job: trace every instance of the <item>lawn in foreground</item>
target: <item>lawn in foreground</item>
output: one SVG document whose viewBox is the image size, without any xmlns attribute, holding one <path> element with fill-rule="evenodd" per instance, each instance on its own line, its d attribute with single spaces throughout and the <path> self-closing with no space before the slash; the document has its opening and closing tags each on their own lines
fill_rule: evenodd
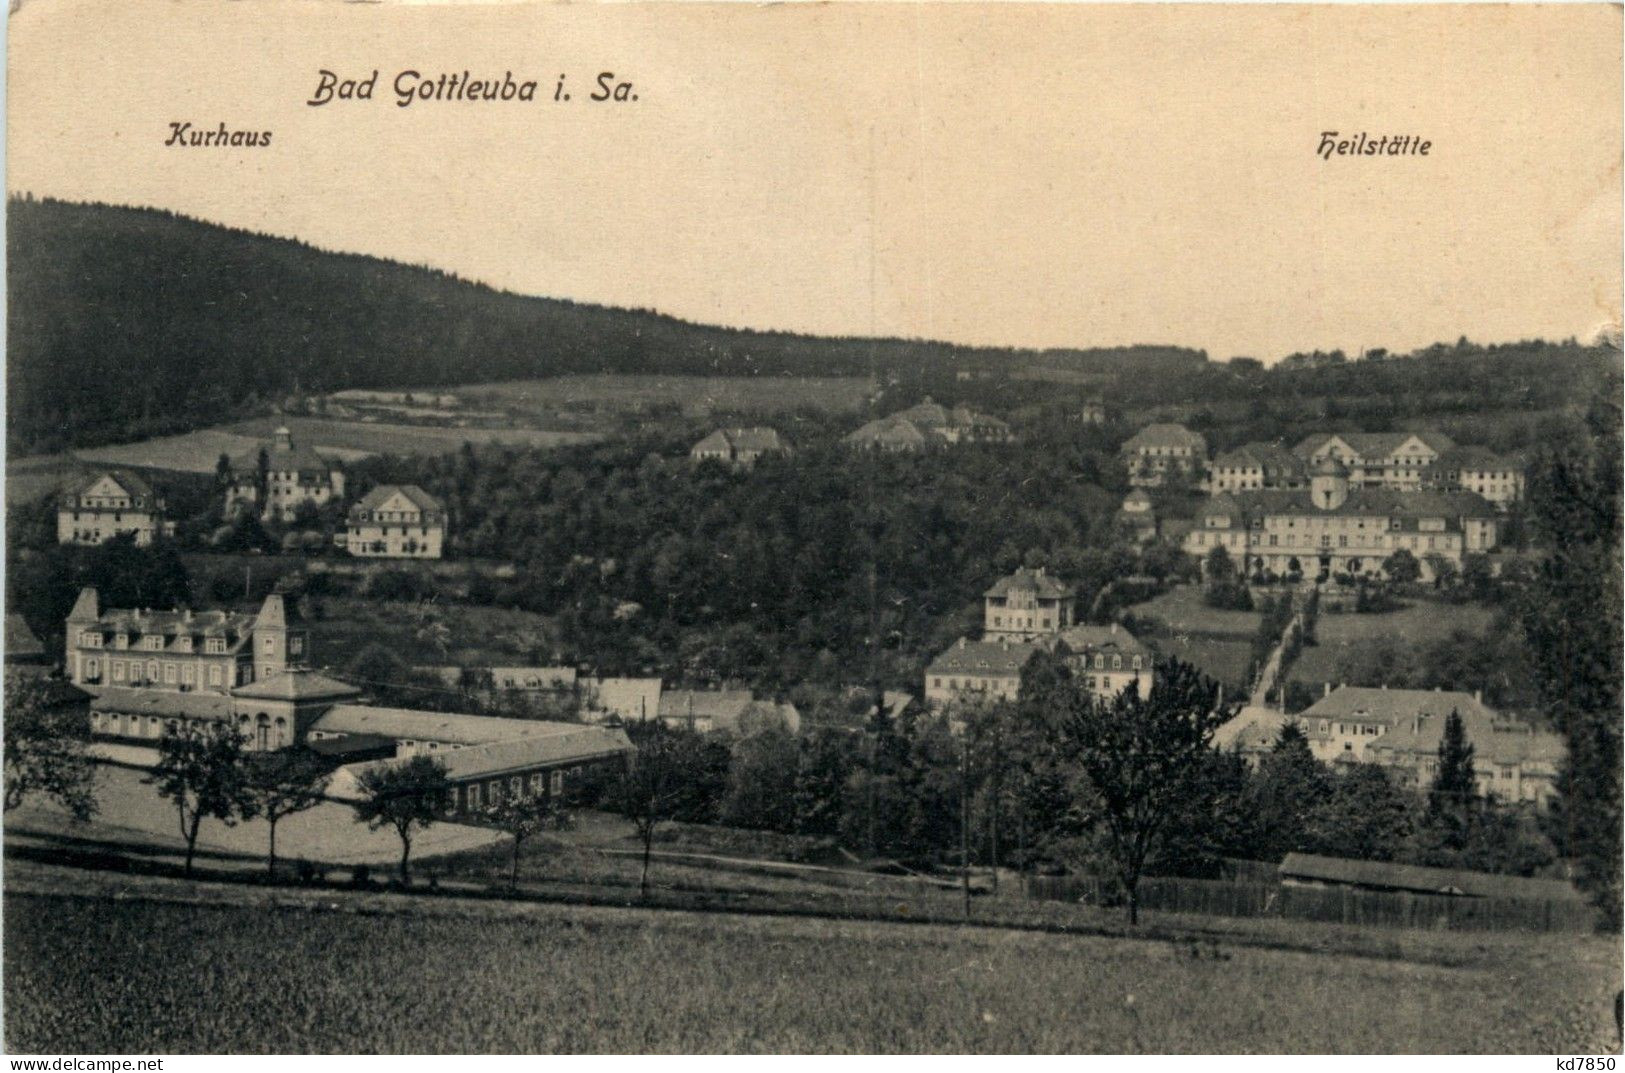
<svg viewBox="0 0 1625 1073">
<path fill-rule="evenodd" d="M 348 907 L 342 895 L 272 904 L 244 891 L 244 905 L 203 905 L 10 892 L 4 901 L 5 1043 L 14 1052 L 565 1051 L 1214 1051 L 1585 1052 L 1605 1045 L 1601 991 L 1613 985 L 1603 945 L 1591 938 L 1487 943 L 1482 963 L 1463 968 L 1242 948 L 1189 950 L 1168 942 L 1062 936 L 993 930 L 581 907 L 473 905 L 378 896 Z"/>
</svg>

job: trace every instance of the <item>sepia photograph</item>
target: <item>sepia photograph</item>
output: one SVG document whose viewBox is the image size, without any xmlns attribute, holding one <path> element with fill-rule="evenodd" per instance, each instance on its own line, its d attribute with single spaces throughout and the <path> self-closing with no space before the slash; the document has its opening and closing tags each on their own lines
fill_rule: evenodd
<svg viewBox="0 0 1625 1073">
<path fill-rule="evenodd" d="M 1610 1070 L 1622 1047 L 1622 652 L 1622 8 L 1617 4 L 658 3 L 11 0 L 5 95 L 4 817 L 0 881 L 0 1043 L 15 1069 L 157 1073 L 248 1055 L 1534 1055 L 1563 1069 Z"/>
</svg>

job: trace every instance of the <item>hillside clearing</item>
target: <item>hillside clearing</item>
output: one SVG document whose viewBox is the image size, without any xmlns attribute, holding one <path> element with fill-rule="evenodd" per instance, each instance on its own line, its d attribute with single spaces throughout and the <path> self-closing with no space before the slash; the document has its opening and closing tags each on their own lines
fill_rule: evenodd
<svg viewBox="0 0 1625 1073">
<path fill-rule="evenodd" d="M 8 892 L 5 901 L 5 1043 L 13 1052 L 802 1052 L 1582 1052 L 1608 1044 L 1617 954 L 1601 939 L 1486 941 L 1480 964 L 1456 967 L 1255 949 L 960 928 L 617 909 L 255 891 L 228 888 L 235 905 Z"/>
</svg>

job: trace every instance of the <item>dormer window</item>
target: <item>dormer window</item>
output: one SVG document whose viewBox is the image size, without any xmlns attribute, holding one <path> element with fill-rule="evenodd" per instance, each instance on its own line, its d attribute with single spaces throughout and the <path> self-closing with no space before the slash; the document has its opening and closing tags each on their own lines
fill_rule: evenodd
<svg viewBox="0 0 1625 1073">
<path fill-rule="evenodd" d="M 101 647 L 102 643 L 102 635 L 97 631 L 87 631 L 81 634 L 81 645 L 87 647 Z"/>
<path fill-rule="evenodd" d="M 129 642 L 129 638 L 127 634 L 121 632 L 115 635 L 115 647 L 119 649 L 124 649 L 128 647 Z"/>
<path fill-rule="evenodd" d="M 226 650 L 226 644 L 223 638 L 216 637 L 206 638 L 205 647 L 205 652 L 212 654 L 223 654 Z"/>
<path fill-rule="evenodd" d="M 153 635 L 144 638 L 144 647 L 149 650 L 160 651 L 164 648 L 164 638 L 160 635 Z"/>
</svg>

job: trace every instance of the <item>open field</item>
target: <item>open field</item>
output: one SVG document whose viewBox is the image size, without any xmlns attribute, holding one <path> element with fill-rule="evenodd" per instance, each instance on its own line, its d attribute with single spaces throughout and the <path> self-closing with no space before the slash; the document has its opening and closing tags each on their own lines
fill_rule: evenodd
<svg viewBox="0 0 1625 1073">
<path fill-rule="evenodd" d="M 1191 664 L 1217 682 L 1243 689 L 1250 683 L 1252 667 L 1252 655 L 1250 641 L 1209 635 L 1176 634 L 1172 637 L 1154 637 L 1145 639 L 1164 657 L 1172 657 Z"/>
<path fill-rule="evenodd" d="M 1198 585 L 1181 585 L 1145 603 L 1132 606 L 1128 610 L 1136 616 L 1156 618 L 1162 621 L 1175 633 L 1230 635 L 1244 641 L 1250 640 L 1256 632 L 1261 616 L 1255 612 L 1232 611 L 1210 608 L 1204 604 L 1202 587 Z"/>
<path fill-rule="evenodd" d="M 229 426 L 227 431 L 264 440 L 280 425 L 289 426 L 296 442 L 308 443 L 315 447 L 375 454 L 443 454 L 455 451 L 465 443 L 547 448 L 593 441 L 599 437 L 590 433 L 522 428 L 455 428 L 398 424 L 368 423 L 295 416 L 259 418 Z"/>
<path fill-rule="evenodd" d="M 1304 649 L 1288 672 L 1291 679 L 1313 684 L 1336 680 L 1338 665 L 1350 648 L 1379 638 L 1414 645 L 1445 637 L 1455 630 L 1481 634 L 1490 628 L 1494 615 L 1492 608 L 1474 604 L 1453 604 L 1418 601 L 1399 611 L 1380 614 L 1321 613 L 1316 628 L 1318 644 Z"/>
<path fill-rule="evenodd" d="M 718 377 L 594 374 L 571 375 L 535 380 L 465 385 L 448 389 L 469 405 L 521 411 L 592 408 L 620 411 L 638 411 L 657 404 L 674 404 L 690 414 L 717 411 L 772 412 L 805 408 L 847 413 L 861 408 L 874 387 L 868 378 L 822 377 Z"/>
<path fill-rule="evenodd" d="M 60 838 L 142 846 L 146 852 L 167 847 L 176 851 L 177 859 L 184 850 L 174 806 L 143 781 L 144 773 L 123 766 L 99 765 L 95 788 L 101 817 L 88 823 L 73 823 L 59 808 L 47 802 L 31 800 L 6 815 L 7 837 L 22 835 L 40 842 Z M 328 800 L 310 810 L 284 818 L 277 826 L 278 856 L 284 860 L 300 858 L 331 864 L 363 864 L 392 869 L 400 858 L 400 842 L 392 829 L 371 830 L 357 821 L 350 805 Z M 230 827 L 211 819 L 200 825 L 198 848 L 252 861 L 264 860 L 268 844 L 268 825 L 262 820 L 241 821 Z M 413 836 L 414 857 L 470 850 L 495 844 L 502 837 L 489 829 L 443 822 Z"/>
<path fill-rule="evenodd" d="M 1619 975 L 1617 943 L 1591 937 L 1448 937 L 1451 957 L 1408 961 L 1250 947 L 943 926 L 243 887 L 130 877 L 84 879 L 66 869 L 51 883 L 32 866 L 8 871 L 5 901 L 5 1043 L 12 1052 L 556 1052 L 560 1051 L 1397 1052 L 1587 1053 L 1612 1047 L 1612 997 Z"/>
<path fill-rule="evenodd" d="M 1217 681 L 1243 688 L 1249 683 L 1252 655 L 1251 642 L 1262 616 L 1258 613 L 1214 609 L 1203 604 L 1201 586 L 1185 584 L 1127 610 L 1139 617 L 1157 619 L 1168 627 L 1171 635 L 1142 638 L 1165 657 L 1173 657 L 1192 664 Z"/>
</svg>

